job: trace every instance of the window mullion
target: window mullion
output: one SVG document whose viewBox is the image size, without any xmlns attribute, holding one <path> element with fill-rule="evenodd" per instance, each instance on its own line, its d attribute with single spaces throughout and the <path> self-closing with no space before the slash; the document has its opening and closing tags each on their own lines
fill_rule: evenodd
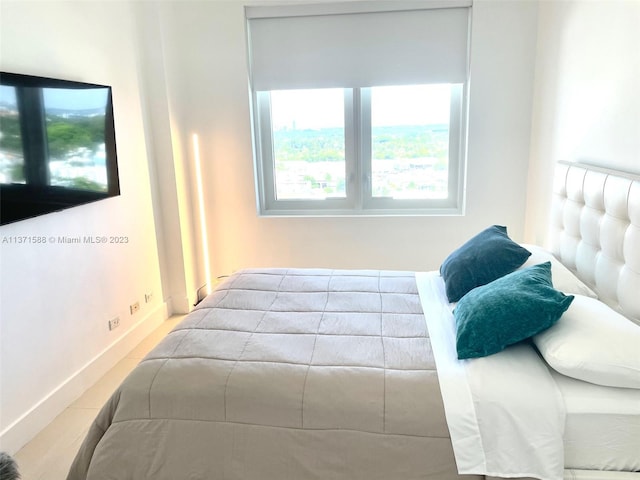
<svg viewBox="0 0 640 480">
<path fill-rule="evenodd" d="M 360 151 L 359 162 L 361 171 L 360 175 L 362 187 L 361 196 L 361 204 L 364 209 L 370 204 L 372 197 L 372 147 L 371 102 L 371 88 L 360 88 L 359 91 L 359 98 L 360 102 L 358 111 L 360 123 L 359 128 L 359 153 Z"/>
<path fill-rule="evenodd" d="M 361 179 L 359 160 L 359 123 L 358 114 L 359 96 L 358 89 L 345 89 L 344 105 L 345 123 L 345 153 L 347 188 L 347 199 L 352 208 L 361 209 L 361 192 L 360 177 Z"/>
</svg>

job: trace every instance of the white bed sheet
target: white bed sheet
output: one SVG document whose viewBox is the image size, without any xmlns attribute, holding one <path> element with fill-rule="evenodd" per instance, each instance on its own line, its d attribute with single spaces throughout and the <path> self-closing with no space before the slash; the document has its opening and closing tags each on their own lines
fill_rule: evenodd
<svg viewBox="0 0 640 480">
<path fill-rule="evenodd" d="M 590 470 L 640 471 L 640 389 L 606 387 L 585 382 L 563 375 L 548 367 L 564 398 L 566 415 L 566 422 L 564 438 L 565 454 L 565 461 L 567 468 Z"/>
<path fill-rule="evenodd" d="M 455 320 L 445 294 L 444 284 L 437 272 L 416 273 L 416 279 L 435 358 L 448 426 L 454 450 L 457 467 L 460 474 L 481 474 L 499 477 L 532 477 L 544 480 L 562 480 L 564 470 L 563 433 L 565 421 L 563 403 L 558 388 L 534 348 L 527 344 L 515 345 L 497 354 L 479 359 L 458 361 L 455 346 Z"/>
</svg>

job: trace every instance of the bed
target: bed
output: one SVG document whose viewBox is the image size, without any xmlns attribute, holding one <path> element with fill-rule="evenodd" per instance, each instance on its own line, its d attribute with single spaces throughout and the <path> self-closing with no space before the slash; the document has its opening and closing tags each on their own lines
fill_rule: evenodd
<svg viewBox="0 0 640 480">
<path fill-rule="evenodd" d="M 255 269 L 236 272 L 202 302 L 132 372 L 99 413 L 73 463 L 67 479 L 297 479 L 430 479 L 541 478 L 623 479 L 640 477 L 640 389 L 633 385 L 638 372 L 594 370 L 596 378 L 578 379 L 580 369 L 560 356 L 547 363 L 543 352 L 557 353 L 555 330 L 569 318 L 606 307 L 623 323 L 624 341 L 635 338 L 640 308 L 640 178 L 576 164 L 559 163 L 557 167 L 549 251 L 532 245 L 517 245 L 528 253 L 516 270 L 494 281 L 526 276 L 543 268 L 550 270 L 564 312 L 552 327 L 484 357 L 458 360 L 456 325 L 472 294 L 451 302 L 446 269 L 440 272 L 408 272 L 311 269 Z M 614 386 L 596 383 L 613 377 Z"/>
</svg>

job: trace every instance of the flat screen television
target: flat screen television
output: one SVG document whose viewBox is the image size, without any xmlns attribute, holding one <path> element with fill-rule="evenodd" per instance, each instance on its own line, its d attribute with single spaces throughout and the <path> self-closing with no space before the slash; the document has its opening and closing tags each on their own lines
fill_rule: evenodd
<svg viewBox="0 0 640 480">
<path fill-rule="evenodd" d="M 120 195 L 111 87 L 102 85 L 12 73 L 0 72 L 0 224 L 2 225 Z"/>
</svg>

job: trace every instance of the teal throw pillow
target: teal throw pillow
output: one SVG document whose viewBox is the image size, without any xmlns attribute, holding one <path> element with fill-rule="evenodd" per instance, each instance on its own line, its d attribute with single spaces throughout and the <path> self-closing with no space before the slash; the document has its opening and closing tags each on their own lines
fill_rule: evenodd
<svg viewBox="0 0 640 480">
<path fill-rule="evenodd" d="M 456 325 L 456 346 L 459 359 L 483 357 L 499 352 L 508 346 L 529 338 L 553 325 L 568 308 L 574 298 L 554 289 L 551 280 L 551 263 L 547 262 L 518 270 L 488 284 L 474 289 L 465 295 L 455 307 L 454 314 Z"/>
<path fill-rule="evenodd" d="M 468 292 L 474 288 L 491 282 L 519 268 L 532 253 L 510 239 L 505 226 L 494 225 L 479 233 L 449 255 L 441 265 L 440 272 L 444 280 L 447 298 L 451 302 L 456 302 Z"/>
</svg>

